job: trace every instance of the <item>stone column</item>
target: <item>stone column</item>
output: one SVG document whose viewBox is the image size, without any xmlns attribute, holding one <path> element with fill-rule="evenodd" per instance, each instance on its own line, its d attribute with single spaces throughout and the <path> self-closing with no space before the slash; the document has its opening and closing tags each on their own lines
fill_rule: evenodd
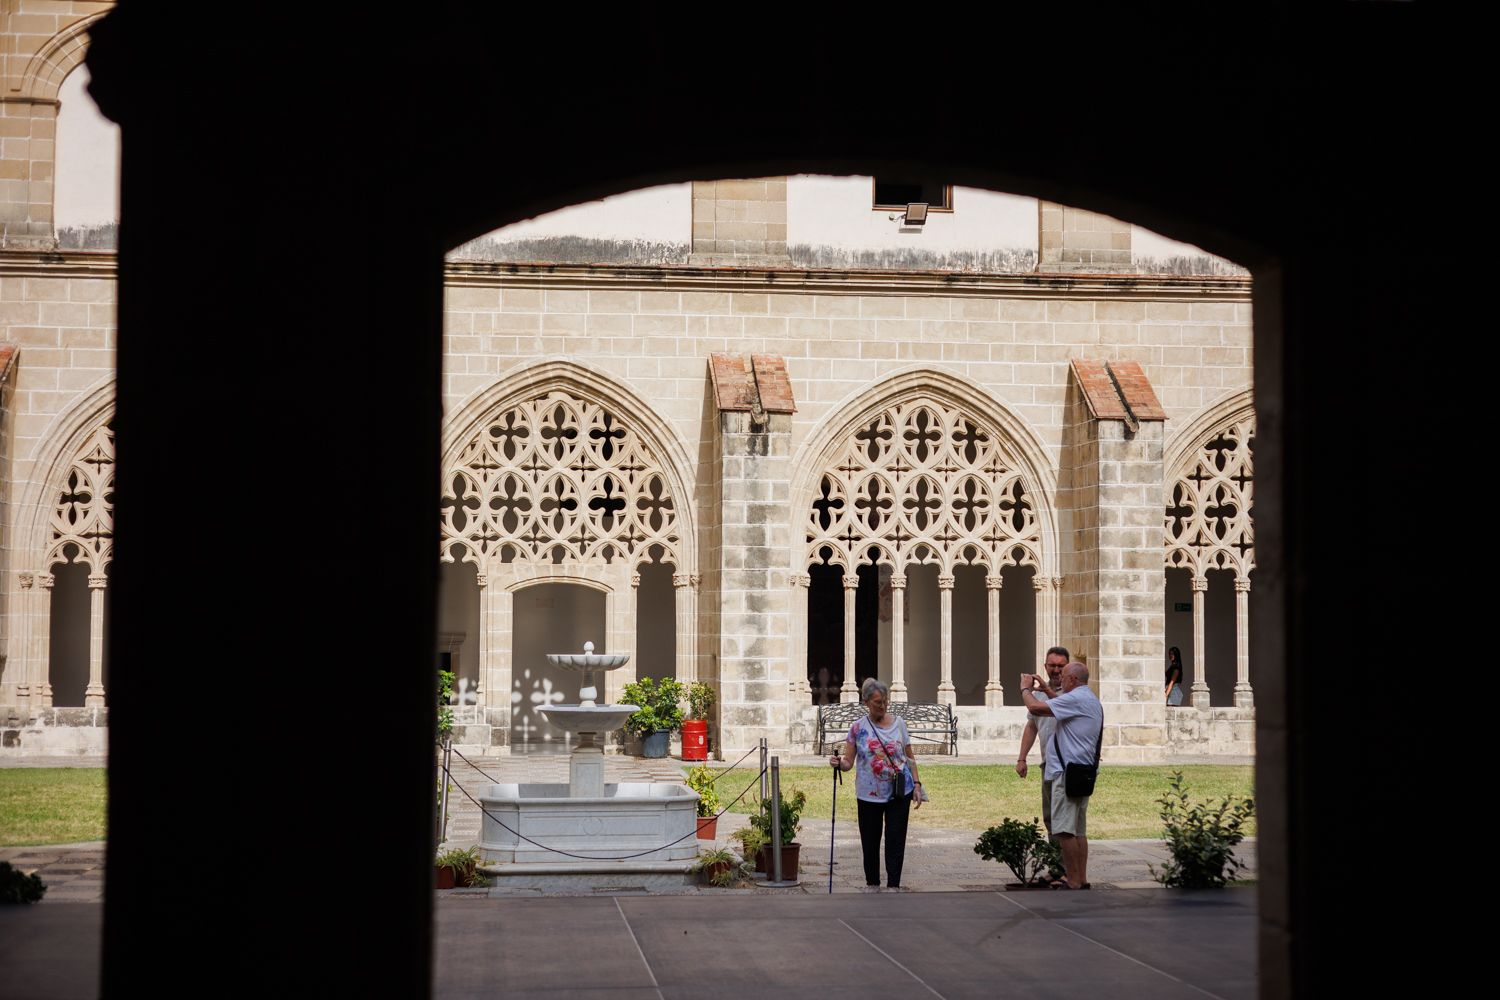
<svg viewBox="0 0 1500 1000">
<path fill-rule="evenodd" d="M 488 575 L 481 571 L 476 573 L 476 580 L 479 593 L 478 654 L 477 687 L 475 704 L 481 718 L 490 700 L 489 694 L 491 679 L 490 673 L 489 612 Z"/>
<path fill-rule="evenodd" d="M 791 577 L 792 595 L 790 634 L 789 693 L 794 705 L 808 704 L 811 700 L 811 692 L 808 678 L 807 647 L 808 611 L 810 595 L 810 573 L 793 573 Z"/>
<path fill-rule="evenodd" d="M 37 573 L 35 579 L 37 585 L 35 611 L 32 616 L 33 638 L 33 648 L 35 652 L 32 698 L 34 708 L 51 708 L 53 694 L 50 682 L 50 617 L 55 576 L 49 572 Z"/>
<path fill-rule="evenodd" d="M 987 614 L 988 679 L 985 690 L 985 705 L 990 708 L 1001 707 L 1003 703 L 1003 687 L 1000 677 L 1000 594 L 1003 584 L 1003 578 L 999 573 L 986 575 Z"/>
<path fill-rule="evenodd" d="M 844 658 L 843 680 L 840 691 L 840 702 L 852 703 L 859 701 L 859 688 L 855 680 L 856 666 L 856 630 L 858 575 L 855 573 L 843 575 L 844 596 Z"/>
<path fill-rule="evenodd" d="M 905 678 L 904 659 L 904 593 L 907 581 L 904 574 L 891 576 L 890 584 L 892 591 L 892 642 L 891 661 L 892 673 L 891 694 L 892 700 L 904 700 L 908 690 Z"/>
<path fill-rule="evenodd" d="M 1206 681 L 1207 663 L 1205 652 L 1205 596 L 1208 584 L 1206 577 L 1194 576 L 1192 580 L 1192 627 L 1194 647 L 1194 679 L 1190 689 L 1193 707 L 1201 709 L 1210 708 L 1210 690 Z"/>
<path fill-rule="evenodd" d="M 938 578 L 940 597 L 940 678 L 938 688 L 937 699 L 940 704 L 956 705 L 956 689 L 952 682 L 952 599 L 955 577 L 951 574 L 941 574 Z"/>
<path fill-rule="evenodd" d="M 512 630 L 514 595 L 510 590 L 491 579 L 487 588 L 488 623 L 485 627 L 486 647 L 489 666 L 486 675 L 485 686 L 490 690 L 485 717 L 492 730 L 492 745 L 509 745 L 511 709 L 513 660 Z"/>
<path fill-rule="evenodd" d="M 85 693 L 85 707 L 103 707 L 105 703 L 105 690 L 102 680 L 104 613 L 104 592 L 107 585 L 107 575 L 102 574 L 92 574 L 87 578 L 90 592 L 90 613 L 89 678 Z"/>
<path fill-rule="evenodd" d="M 699 679 L 697 657 L 697 614 L 698 596 L 701 576 L 697 574 L 678 573 L 673 575 L 677 631 L 676 652 L 676 677 L 684 685 L 690 684 Z M 632 586 L 638 586 L 639 574 L 634 574 Z"/>
<path fill-rule="evenodd" d="M 31 656 L 31 635 L 34 627 L 30 620 L 30 613 L 33 607 L 35 578 L 33 573 L 21 571 L 18 575 L 19 589 L 17 605 L 21 612 L 17 617 L 22 624 L 22 629 L 18 630 L 20 641 L 18 648 L 20 655 L 16 657 L 19 667 L 19 681 L 17 687 L 17 705 L 22 720 L 28 720 L 31 707 L 32 676 L 35 666 Z"/>
<path fill-rule="evenodd" d="M 1032 579 L 1032 584 L 1035 595 L 1034 603 L 1035 631 L 1035 653 L 1030 671 L 1039 669 L 1045 658 L 1045 650 L 1060 642 L 1054 632 L 1056 627 L 1049 613 L 1052 591 L 1050 578 L 1043 576 L 1038 572 Z"/>
<path fill-rule="evenodd" d="M 1248 677 L 1249 667 L 1249 645 L 1248 640 L 1249 618 L 1249 602 L 1250 582 L 1248 578 L 1239 578 L 1235 580 L 1236 601 L 1236 655 L 1237 679 L 1234 691 L 1234 703 L 1236 707 L 1249 708 L 1254 706 L 1253 693 Z"/>
</svg>

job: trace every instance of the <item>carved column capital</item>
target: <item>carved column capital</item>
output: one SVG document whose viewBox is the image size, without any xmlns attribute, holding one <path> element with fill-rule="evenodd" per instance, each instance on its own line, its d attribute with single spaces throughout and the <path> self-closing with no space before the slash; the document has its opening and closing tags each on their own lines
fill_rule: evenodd
<svg viewBox="0 0 1500 1000">
<path fill-rule="evenodd" d="M 28 590 L 33 587 L 35 580 L 35 574 L 28 571 L 18 572 L 19 584 L 22 590 Z"/>
<path fill-rule="evenodd" d="M 44 589 L 52 589 L 55 583 L 55 575 L 49 572 L 36 573 L 35 579 L 37 586 Z"/>
<path fill-rule="evenodd" d="M 889 581 L 889 586 L 894 590 L 905 590 L 907 583 L 907 579 L 905 575 L 893 575 Z"/>
<path fill-rule="evenodd" d="M 107 587 L 108 577 L 106 574 L 90 574 L 88 577 L 88 587 L 92 590 L 102 590 Z"/>
<path fill-rule="evenodd" d="M 790 579 L 792 586 L 796 588 L 806 588 L 810 587 L 811 578 L 809 573 L 792 573 Z"/>
<path fill-rule="evenodd" d="M 1032 577 L 1032 584 L 1034 591 L 1039 593 L 1047 589 L 1051 586 L 1051 579 L 1047 577 L 1037 575 Z"/>
<path fill-rule="evenodd" d="M 940 590 L 952 590 L 955 585 L 955 576 L 951 574 L 940 574 L 938 578 L 938 585 Z"/>
<path fill-rule="evenodd" d="M 986 590 L 1001 590 L 1003 587 L 1003 577 L 999 574 L 990 574 L 985 577 Z"/>
<path fill-rule="evenodd" d="M 630 586 L 634 589 L 638 588 L 641 582 L 641 574 L 638 572 L 632 572 L 630 576 Z"/>
<path fill-rule="evenodd" d="M 1064 577 L 1059 576 L 1051 578 L 1052 589 L 1060 591 L 1064 585 Z"/>
<path fill-rule="evenodd" d="M 1249 592 L 1251 588 L 1251 584 L 1249 578 L 1237 578 L 1234 583 L 1234 587 L 1237 592 Z"/>
<path fill-rule="evenodd" d="M 486 589 L 488 584 L 488 574 L 484 572 L 478 572 L 476 575 L 476 580 L 477 584 L 480 589 Z"/>
<path fill-rule="evenodd" d="M 702 575 L 698 573 L 692 573 L 690 576 L 690 586 L 695 590 L 699 590 L 702 580 Z"/>
<path fill-rule="evenodd" d="M 684 573 L 674 573 L 672 579 L 674 588 L 684 588 L 690 585 L 691 579 L 690 574 Z"/>
<path fill-rule="evenodd" d="M 1193 576 L 1191 583 L 1191 589 L 1195 592 L 1205 592 L 1208 588 L 1208 582 L 1206 577 L 1198 576 Z"/>
<path fill-rule="evenodd" d="M 845 590 L 857 590 L 859 585 L 860 579 L 857 574 L 845 574 L 842 579 Z"/>
</svg>

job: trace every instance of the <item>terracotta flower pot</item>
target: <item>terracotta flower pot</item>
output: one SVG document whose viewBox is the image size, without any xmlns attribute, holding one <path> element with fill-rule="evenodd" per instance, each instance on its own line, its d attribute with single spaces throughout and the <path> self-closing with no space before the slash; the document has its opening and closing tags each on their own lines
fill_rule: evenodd
<svg viewBox="0 0 1500 1000">
<path fill-rule="evenodd" d="M 783 878 L 796 875 L 799 869 L 800 853 L 800 843 L 795 842 L 781 846 L 781 861 Z M 769 875 L 773 873 L 772 863 L 769 846 L 762 849 L 757 856 L 756 872 L 765 872 Z"/>
<path fill-rule="evenodd" d="M 709 817 L 697 817 L 697 838 L 707 840 L 716 840 L 717 816 L 711 816 Z"/>
<path fill-rule="evenodd" d="M 704 867 L 700 873 L 704 883 L 711 884 L 715 877 L 734 868 L 734 862 L 718 862 Z"/>
<path fill-rule="evenodd" d="M 435 889 L 451 889 L 455 888 L 455 869 L 445 866 L 437 866 L 435 869 Z"/>
</svg>

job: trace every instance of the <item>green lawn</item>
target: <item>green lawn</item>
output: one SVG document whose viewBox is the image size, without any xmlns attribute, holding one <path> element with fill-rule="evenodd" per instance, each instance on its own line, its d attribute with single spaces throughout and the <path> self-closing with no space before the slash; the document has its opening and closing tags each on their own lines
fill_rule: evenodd
<svg viewBox="0 0 1500 1000">
<path fill-rule="evenodd" d="M 911 814 L 914 826 L 980 831 L 1007 817 L 1025 820 L 1040 816 L 1040 765 L 1033 765 L 1026 780 L 1018 778 L 1010 766 L 945 764 L 922 767 L 919 758 L 918 769 L 931 800 Z M 1173 766 L 1105 766 L 1101 771 L 1088 814 L 1089 835 L 1094 839 L 1135 839 L 1160 837 L 1162 830 L 1157 799 L 1166 792 Z M 1242 765 L 1181 765 L 1187 790 L 1194 801 L 1236 794 L 1247 797 L 1253 794 L 1253 767 Z M 781 769 L 782 790 L 799 788 L 809 796 L 805 817 L 828 819 L 831 813 L 831 767 L 798 767 Z M 749 783 L 756 773 L 742 766 L 718 781 L 720 792 L 726 802 Z M 854 820 L 853 772 L 848 772 L 839 791 L 840 819 Z M 750 813 L 754 791 L 732 809 Z M 1254 820 L 1245 826 L 1246 835 L 1255 836 Z"/>
<path fill-rule="evenodd" d="M 0 847 L 21 846 L 103 840 L 105 836 L 105 771 L 101 768 L 0 768 Z"/>
</svg>

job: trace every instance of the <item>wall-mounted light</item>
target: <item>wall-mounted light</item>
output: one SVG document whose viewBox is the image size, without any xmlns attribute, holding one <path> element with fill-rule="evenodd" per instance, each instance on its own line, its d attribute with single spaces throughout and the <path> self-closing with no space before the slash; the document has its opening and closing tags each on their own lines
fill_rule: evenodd
<svg viewBox="0 0 1500 1000">
<path fill-rule="evenodd" d="M 910 226 L 920 226 L 926 224 L 929 207 L 928 203 L 909 203 L 906 208 L 903 223 Z"/>
</svg>

